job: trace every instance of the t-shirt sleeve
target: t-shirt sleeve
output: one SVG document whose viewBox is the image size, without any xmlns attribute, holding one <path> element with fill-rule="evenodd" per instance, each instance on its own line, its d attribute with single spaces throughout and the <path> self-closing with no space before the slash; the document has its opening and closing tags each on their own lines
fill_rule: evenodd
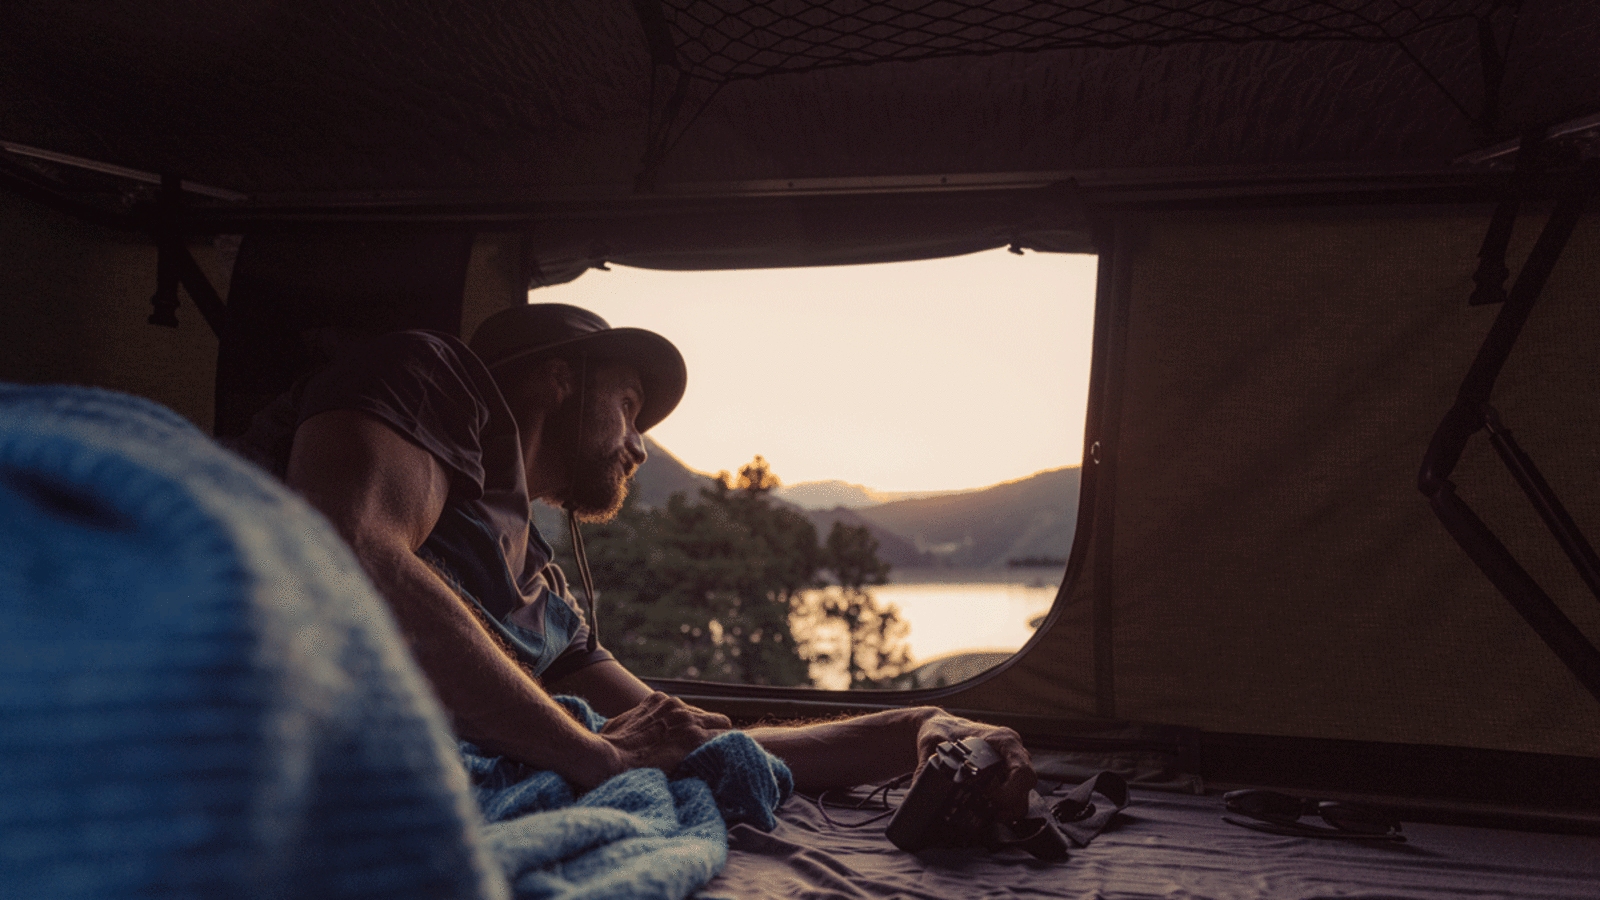
<svg viewBox="0 0 1600 900">
<path fill-rule="evenodd" d="M 614 659 L 613 654 L 602 646 L 597 646 L 593 652 L 588 650 L 587 645 L 589 630 L 587 625 L 582 625 L 574 633 L 569 643 L 545 669 L 540 675 L 541 680 L 552 684 L 569 675 L 598 662 Z"/>
<path fill-rule="evenodd" d="M 498 400 L 498 391 L 485 367 L 457 339 L 425 332 L 398 332 L 373 338 L 345 353 L 303 384 L 299 407 L 300 422 L 320 413 L 339 409 L 354 410 L 374 416 L 435 457 L 448 472 L 454 489 L 471 500 L 481 496 L 484 484 L 483 451 L 479 436 L 491 416 L 490 403 Z"/>
<path fill-rule="evenodd" d="M 565 646 L 539 676 L 547 682 L 555 682 L 568 675 L 601 661 L 615 659 L 611 652 L 600 646 L 591 652 L 588 648 L 590 628 L 580 604 L 574 599 L 564 573 L 558 566 L 551 562 L 540 572 L 552 593 L 567 605 L 576 617 L 577 625 Z"/>
</svg>

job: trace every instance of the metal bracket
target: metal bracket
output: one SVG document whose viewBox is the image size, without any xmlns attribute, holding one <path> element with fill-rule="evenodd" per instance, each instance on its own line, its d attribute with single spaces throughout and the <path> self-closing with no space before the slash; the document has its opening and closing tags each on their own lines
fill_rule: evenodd
<svg viewBox="0 0 1600 900">
<path fill-rule="evenodd" d="M 221 337 L 226 306 L 223 300 L 189 251 L 181 225 L 184 190 L 184 183 L 175 176 L 163 175 L 155 219 L 155 227 L 158 251 L 156 292 L 151 297 L 152 311 L 147 320 L 150 325 L 175 328 L 180 324 L 176 312 L 180 305 L 178 290 L 180 286 L 186 291 L 214 334 Z"/>
</svg>

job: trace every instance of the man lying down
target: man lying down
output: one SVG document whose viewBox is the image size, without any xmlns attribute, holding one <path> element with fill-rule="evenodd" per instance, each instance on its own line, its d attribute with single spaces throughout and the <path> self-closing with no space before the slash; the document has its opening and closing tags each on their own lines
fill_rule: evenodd
<svg viewBox="0 0 1600 900">
<path fill-rule="evenodd" d="M 731 728 L 730 720 L 652 690 L 603 648 L 531 520 L 531 500 L 562 507 L 574 521 L 606 522 L 620 508 L 630 477 L 646 457 L 642 435 L 673 411 L 686 389 L 685 363 L 673 344 L 651 331 L 612 327 L 591 312 L 563 304 L 538 304 L 501 311 L 482 324 L 468 346 L 450 335 L 417 330 L 357 341 L 258 416 L 240 447 L 276 472 L 331 520 L 350 545 L 392 612 L 454 725 L 476 774 L 507 764 L 557 773 L 581 794 L 633 769 L 673 771 L 696 751 Z M 806 792 L 882 781 L 910 771 L 942 742 L 977 736 L 987 741 L 1006 764 L 997 804 L 1001 817 L 1023 816 L 1036 776 L 1018 734 L 921 706 L 820 723 L 753 728 L 744 733 L 787 766 L 795 787 Z M 576 713 L 556 695 L 579 697 L 606 722 L 597 732 Z"/>
</svg>

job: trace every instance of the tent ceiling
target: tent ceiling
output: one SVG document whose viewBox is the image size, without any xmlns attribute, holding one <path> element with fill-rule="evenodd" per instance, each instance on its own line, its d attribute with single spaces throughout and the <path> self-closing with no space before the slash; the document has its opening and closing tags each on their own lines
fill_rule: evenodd
<svg viewBox="0 0 1600 900">
<path fill-rule="evenodd" d="M 129 5 L 22 0 L 0 6 L 0 139 L 12 150 L 31 148 L 179 178 L 268 202 L 390 199 L 580 201 L 637 196 L 640 181 L 656 193 L 726 193 L 760 188 L 885 187 L 1076 178 L 1088 184 L 1209 170 L 1258 181 L 1288 174 L 1445 171 L 1457 158 L 1523 132 L 1600 112 L 1600 10 L 1587 0 L 1208 0 L 1027 2 L 744 2 L 740 0 L 554 0 L 532 4 L 413 0 L 405 3 L 158 0 Z M 79 179 L 53 163 L 13 152 L 0 155 L 12 173 Z M 1485 77 L 1482 36 L 1506 51 L 1503 79 Z"/>
</svg>

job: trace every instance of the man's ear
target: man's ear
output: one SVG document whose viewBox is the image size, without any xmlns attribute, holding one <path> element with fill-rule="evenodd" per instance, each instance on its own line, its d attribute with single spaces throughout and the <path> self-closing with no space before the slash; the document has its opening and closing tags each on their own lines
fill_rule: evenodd
<svg viewBox="0 0 1600 900">
<path fill-rule="evenodd" d="M 564 402 L 577 390 L 576 373 L 568 361 L 560 358 L 551 358 L 540 363 L 541 374 L 552 387 L 554 399 L 557 404 Z"/>
<path fill-rule="evenodd" d="M 551 358 L 534 362 L 513 376 L 502 381 L 501 389 L 519 415 L 531 409 L 554 409 L 572 395 L 577 387 L 575 373 L 572 366 L 566 360 Z"/>
</svg>

